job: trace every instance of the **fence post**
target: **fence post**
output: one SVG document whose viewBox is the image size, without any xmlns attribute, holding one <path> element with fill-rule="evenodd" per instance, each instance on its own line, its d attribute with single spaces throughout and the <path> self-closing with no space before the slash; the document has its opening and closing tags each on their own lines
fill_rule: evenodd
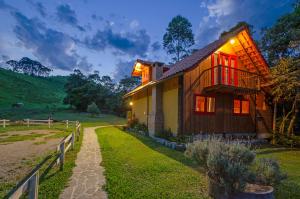
<svg viewBox="0 0 300 199">
<path fill-rule="evenodd" d="M 27 127 L 29 127 L 29 121 L 31 120 L 27 119 Z"/>
<path fill-rule="evenodd" d="M 66 121 L 66 126 L 67 130 L 69 126 L 69 121 L 67 119 Z"/>
<path fill-rule="evenodd" d="M 39 171 L 37 171 L 31 178 L 29 181 L 29 191 L 28 193 L 29 199 L 38 199 L 38 193 L 39 177 Z"/>
<path fill-rule="evenodd" d="M 62 171 L 64 168 L 64 163 L 65 149 L 65 142 L 63 141 L 60 145 L 60 170 Z"/>
<path fill-rule="evenodd" d="M 71 144 L 72 150 L 74 150 L 75 142 L 75 132 L 72 132 Z"/>
<path fill-rule="evenodd" d="M 51 121 L 49 117 L 48 122 L 48 126 L 50 129 L 51 125 Z"/>
<path fill-rule="evenodd" d="M 4 118 L 3 122 L 3 126 L 5 129 L 6 125 L 6 120 Z"/>
</svg>

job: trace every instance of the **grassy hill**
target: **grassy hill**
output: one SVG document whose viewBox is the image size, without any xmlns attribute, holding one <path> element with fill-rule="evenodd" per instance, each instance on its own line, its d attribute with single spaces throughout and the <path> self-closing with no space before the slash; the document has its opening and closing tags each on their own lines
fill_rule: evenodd
<svg viewBox="0 0 300 199">
<path fill-rule="evenodd" d="M 17 103 L 22 103 L 25 105 L 20 109 L 31 110 L 40 110 L 64 108 L 63 101 L 65 94 L 64 90 L 64 86 L 67 80 L 67 76 L 56 76 L 44 78 L 45 77 L 35 77 L 13 72 L 8 70 L 2 69 L 0 67 L 0 109 L 2 113 L 13 110 L 12 108 L 12 104 Z"/>
</svg>

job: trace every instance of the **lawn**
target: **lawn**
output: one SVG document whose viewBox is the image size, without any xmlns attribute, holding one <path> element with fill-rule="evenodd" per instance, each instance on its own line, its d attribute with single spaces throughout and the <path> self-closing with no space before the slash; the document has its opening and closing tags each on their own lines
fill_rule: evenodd
<svg viewBox="0 0 300 199">
<path fill-rule="evenodd" d="M 39 198 L 58 198 L 61 192 L 65 187 L 69 179 L 72 174 L 72 170 L 75 165 L 75 162 L 78 151 L 79 152 L 82 140 L 82 133 L 80 139 L 75 145 L 75 150 L 69 151 L 66 155 L 64 170 L 63 172 L 59 171 L 59 167 L 53 167 L 47 175 L 40 179 Z M 101 125 L 120 124 L 124 124 L 125 119 L 121 118 L 111 115 L 101 115 L 97 117 L 92 117 L 88 114 L 80 113 L 76 113 L 69 111 L 65 112 L 58 112 L 55 119 L 59 119 L 62 120 L 66 119 L 73 120 L 77 120 L 81 121 L 83 127 L 96 126 Z M 49 130 L 48 125 L 45 126 L 9 126 L 5 129 L 0 126 L 0 141 L 2 136 L 2 141 L 10 143 L 11 142 L 17 142 L 22 144 L 22 141 L 32 140 L 41 136 L 37 133 L 26 135 L 14 136 L 6 137 L 9 131 L 15 131 L 15 132 L 27 130 Z M 49 129 L 52 131 L 56 130 L 60 130 L 60 132 L 53 133 L 53 135 L 49 136 L 42 142 L 35 142 L 34 145 L 43 145 L 49 140 L 57 138 L 61 139 L 68 134 L 74 129 L 72 125 L 67 131 L 65 124 L 56 124 Z M 13 187 L 16 182 L 3 182 L 0 178 L 0 199 Z M 47 154 L 36 158 L 32 161 L 26 162 L 27 166 L 29 164 L 32 169 L 44 158 L 50 154 Z M 48 165 L 52 159 L 47 161 L 46 165 Z M 24 177 L 26 174 L 24 172 Z"/>
<path fill-rule="evenodd" d="M 156 143 L 150 138 L 127 133 L 117 128 L 111 127 L 107 128 L 98 129 L 97 133 L 101 148 L 103 159 L 103 164 L 107 181 L 106 189 L 110 198 L 208 198 L 206 189 L 207 189 L 206 181 L 204 173 L 191 161 L 184 157 L 183 153 L 169 149 Z M 279 149 L 273 148 L 259 149 L 257 152 L 259 158 L 264 157 L 271 157 L 277 159 L 280 163 L 282 170 L 288 174 L 288 179 L 284 180 L 282 184 L 276 187 L 275 197 L 281 199 L 291 199 L 300 198 L 300 150 Z"/>
<path fill-rule="evenodd" d="M 183 153 L 166 148 L 154 142 L 149 138 L 125 133 L 118 128 L 110 127 L 108 128 L 97 129 L 97 133 L 101 148 L 107 181 L 106 189 L 110 198 L 193 198 L 208 198 L 206 191 L 206 178 L 198 169 L 194 163 L 188 159 L 184 157 Z"/>
</svg>

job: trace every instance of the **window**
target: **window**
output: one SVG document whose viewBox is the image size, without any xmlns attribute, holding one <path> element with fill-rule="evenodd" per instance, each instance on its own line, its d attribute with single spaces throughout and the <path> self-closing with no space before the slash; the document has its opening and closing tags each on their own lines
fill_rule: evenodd
<svg viewBox="0 0 300 199">
<path fill-rule="evenodd" d="M 195 97 L 195 112 L 200 113 L 214 113 L 215 111 L 215 98 L 213 97 L 209 97 L 197 95 Z"/>
<path fill-rule="evenodd" d="M 250 104 L 249 100 L 246 100 L 234 99 L 233 108 L 233 113 L 236 114 L 249 114 L 250 112 Z"/>
</svg>

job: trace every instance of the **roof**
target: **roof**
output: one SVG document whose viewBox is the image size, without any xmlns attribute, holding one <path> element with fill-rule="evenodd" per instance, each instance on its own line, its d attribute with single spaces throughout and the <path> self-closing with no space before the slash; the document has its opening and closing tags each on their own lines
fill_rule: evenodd
<svg viewBox="0 0 300 199">
<path fill-rule="evenodd" d="M 125 98 L 126 98 L 134 94 L 143 89 L 152 85 L 156 83 L 155 81 L 151 81 L 146 84 L 142 85 L 141 85 L 137 87 L 131 91 L 127 93 L 122 97 Z"/>
<path fill-rule="evenodd" d="M 175 74 L 186 70 L 194 66 L 198 63 L 203 60 L 208 56 L 215 51 L 221 46 L 227 42 L 231 37 L 233 37 L 243 30 L 248 29 L 244 26 L 241 27 L 229 33 L 217 40 L 198 50 L 191 55 L 174 64 L 169 66 L 170 69 L 164 73 L 160 80 L 164 79 L 171 76 Z"/>
</svg>

